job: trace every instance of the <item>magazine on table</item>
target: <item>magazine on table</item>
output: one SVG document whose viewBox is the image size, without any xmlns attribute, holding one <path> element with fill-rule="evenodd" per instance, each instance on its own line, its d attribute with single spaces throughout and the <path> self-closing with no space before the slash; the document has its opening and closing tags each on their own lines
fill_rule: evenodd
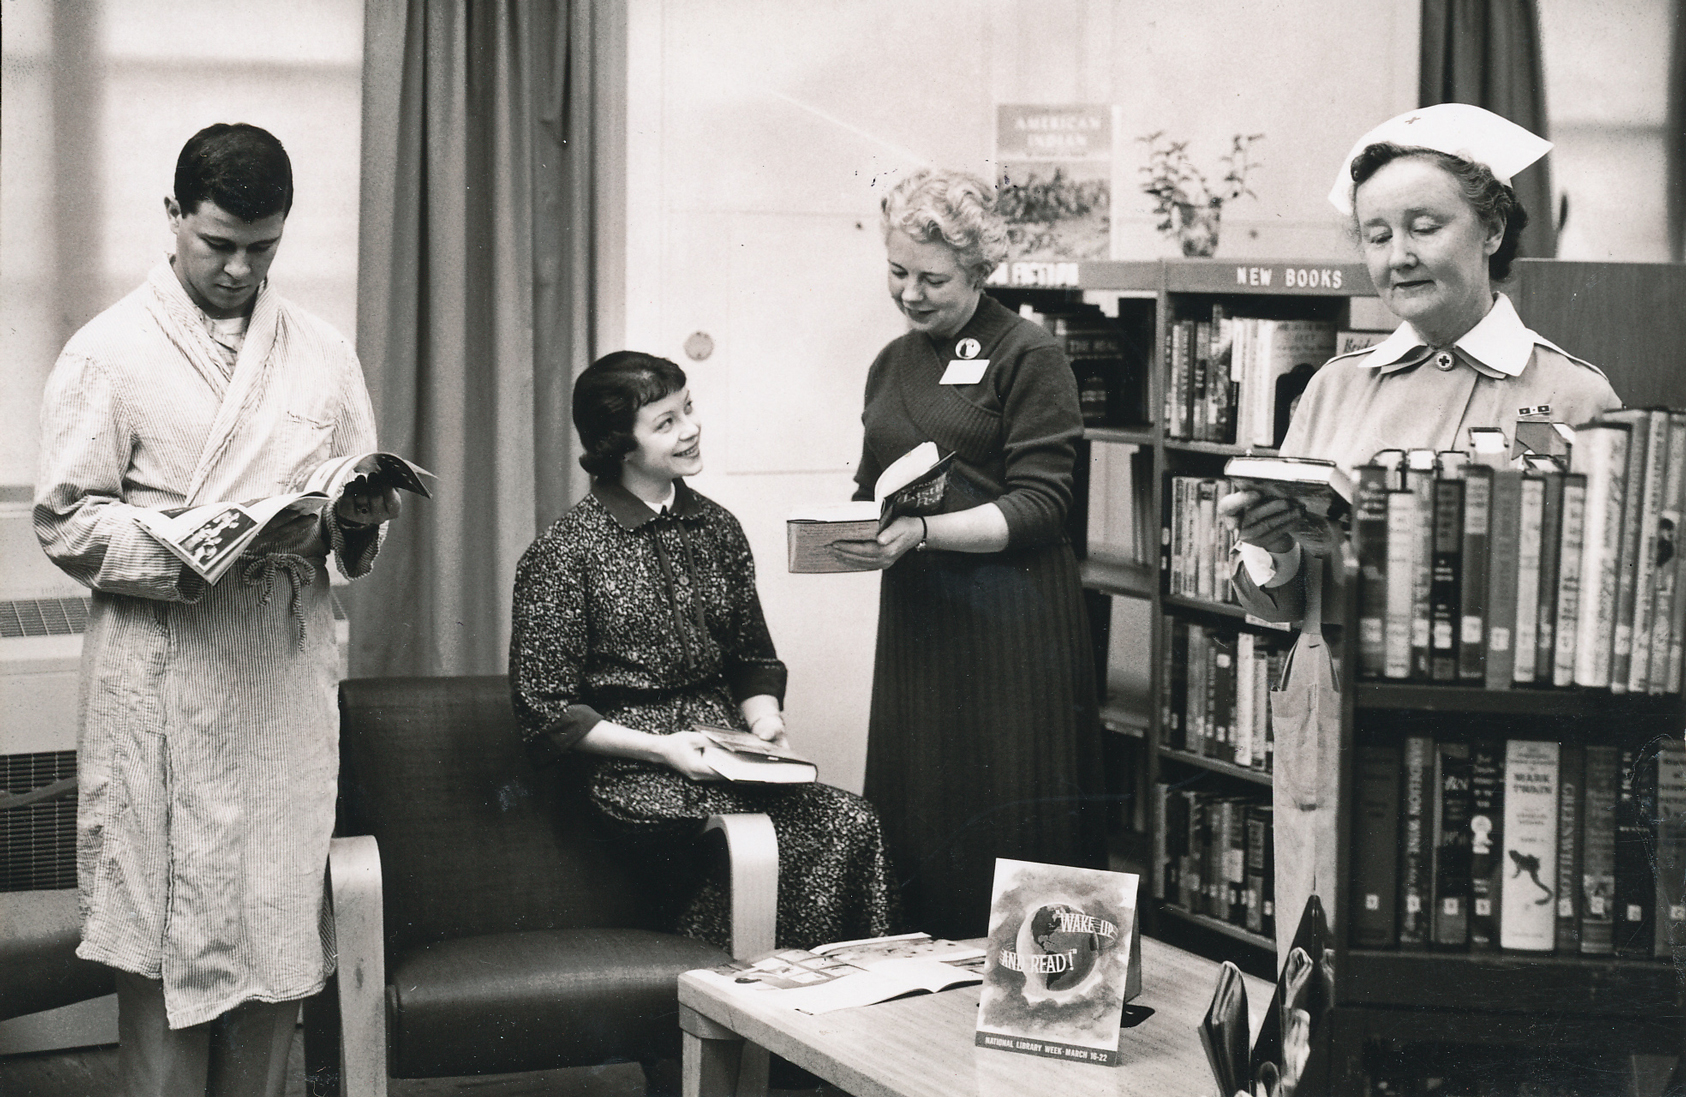
<svg viewBox="0 0 1686 1097">
<path fill-rule="evenodd" d="M 703 750 L 703 761 L 724 778 L 736 782 L 789 784 L 817 782 L 817 764 L 786 747 L 778 746 L 749 732 L 711 725 L 697 724 L 693 728 L 708 738 L 712 744 Z"/>
<path fill-rule="evenodd" d="M 977 1046 L 1080 1062 L 1115 1065 L 1120 1061 L 1121 1032 L 1125 1003 L 1141 992 L 1140 934 L 1136 911 L 1139 877 L 1133 874 L 997 858 L 983 983 L 975 1037 Z"/>
<path fill-rule="evenodd" d="M 863 570 L 839 558 L 829 547 L 836 541 L 871 541 L 898 516 L 933 514 L 941 507 L 953 455 L 939 456 L 935 443 L 927 441 L 918 445 L 886 467 L 875 482 L 874 499 L 799 508 L 791 512 L 787 521 L 788 570 L 792 573 L 821 573 Z"/>
<path fill-rule="evenodd" d="M 348 488 L 383 490 L 391 486 L 427 497 L 431 495 L 422 478 L 433 474 L 391 453 L 374 452 L 330 459 L 312 471 L 299 491 L 248 502 L 221 502 L 188 508 L 136 511 L 137 522 L 158 542 L 211 585 L 217 582 L 265 528 L 279 519 L 286 520 L 301 514 L 318 514 L 335 503 Z"/>
<path fill-rule="evenodd" d="M 984 951 L 979 947 L 916 933 L 835 943 L 809 950 L 779 949 L 752 960 L 739 960 L 695 974 L 736 993 L 751 995 L 806 1013 L 817 1014 L 978 983 L 983 978 L 976 966 Z"/>
</svg>

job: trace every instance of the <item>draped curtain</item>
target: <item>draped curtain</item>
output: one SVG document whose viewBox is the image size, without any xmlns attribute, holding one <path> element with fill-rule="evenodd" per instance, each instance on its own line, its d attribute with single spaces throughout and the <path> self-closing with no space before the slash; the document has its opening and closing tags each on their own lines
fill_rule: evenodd
<svg viewBox="0 0 1686 1097">
<path fill-rule="evenodd" d="M 583 491 L 583 475 L 574 463 L 568 412 L 571 378 L 591 358 L 590 277 L 592 258 L 591 3 L 585 0 L 366 0 L 358 345 L 377 415 L 381 447 L 405 455 L 439 475 L 433 499 L 406 498 L 405 512 L 390 528 L 374 574 L 350 589 L 353 675 L 499 673 L 505 668 L 513 568 L 531 539 Z"/>
<path fill-rule="evenodd" d="M 1456 102 L 1484 107 L 1549 140 L 1538 16 L 1535 0 L 1423 0 L 1419 106 Z M 1520 241 L 1520 255 L 1542 259 L 1556 256 L 1556 219 L 1548 156 L 1515 177 L 1512 184 L 1531 220 Z"/>
</svg>

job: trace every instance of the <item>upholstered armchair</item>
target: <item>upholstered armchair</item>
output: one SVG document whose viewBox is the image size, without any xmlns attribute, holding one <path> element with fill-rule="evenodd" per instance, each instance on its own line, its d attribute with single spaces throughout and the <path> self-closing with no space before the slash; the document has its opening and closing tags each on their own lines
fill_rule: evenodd
<svg viewBox="0 0 1686 1097">
<path fill-rule="evenodd" d="M 306 1067 L 316 1094 L 340 1081 L 347 1097 L 385 1095 L 387 1079 L 500 1073 L 679 1057 L 676 980 L 679 971 L 727 962 L 728 956 L 706 943 L 662 932 L 661 882 L 640 879 L 637 868 L 606 840 L 565 767 L 534 768 L 517 738 L 504 677 L 352 680 L 341 686 L 341 803 L 328 874 L 339 960 L 337 984 L 306 1005 Z M 700 857 L 724 834 L 731 875 L 734 954 L 747 955 L 772 948 L 778 854 L 771 824 L 764 814 L 712 818 L 698 837 Z"/>
</svg>

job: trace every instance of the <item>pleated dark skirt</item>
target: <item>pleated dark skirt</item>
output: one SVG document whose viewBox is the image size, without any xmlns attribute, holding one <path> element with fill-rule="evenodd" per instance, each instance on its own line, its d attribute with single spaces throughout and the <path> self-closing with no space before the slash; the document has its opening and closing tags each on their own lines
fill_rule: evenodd
<svg viewBox="0 0 1686 1097">
<path fill-rule="evenodd" d="M 910 927 L 948 938 L 982 937 L 986 931 L 994 861 L 998 857 L 1090 867 L 1104 867 L 1104 800 L 1091 642 L 1075 558 L 1067 544 L 995 554 L 919 553 L 906 555 L 883 576 L 864 792 L 879 811 Z"/>
</svg>

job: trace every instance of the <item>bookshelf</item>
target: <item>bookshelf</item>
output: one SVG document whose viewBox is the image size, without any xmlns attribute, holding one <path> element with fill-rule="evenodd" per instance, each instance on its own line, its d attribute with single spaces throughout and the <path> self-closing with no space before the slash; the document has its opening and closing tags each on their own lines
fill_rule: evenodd
<svg viewBox="0 0 1686 1097">
<path fill-rule="evenodd" d="M 1087 425 L 1079 459 L 1079 506 L 1074 508 L 1072 534 L 1081 556 L 1087 539 L 1088 471 L 1091 446 L 1106 444 L 1136 447 L 1149 474 L 1136 519 L 1147 524 L 1147 544 L 1139 560 L 1087 553 L 1080 566 L 1096 627 L 1098 681 L 1107 682 L 1107 647 L 1120 641 L 1101 623 L 1111 619 L 1113 599 L 1134 599 L 1151 624 L 1137 656 L 1152 665 L 1145 697 L 1102 697 L 1102 724 L 1111 734 L 1128 737 L 1126 777 L 1109 791 L 1131 803 L 1115 825 L 1129 831 L 1125 841 L 1145 851 L 1147 894 L 1176 893 L 1154 849 L 1164 837 L 1153 808 L 1155 786 L 1161 783 L 1212 796 L 1270 803 L 1270 773 L 1179 745 L 1167 724 L 1172 712 L 1164 702 L 1169 686 L 1162 657 L 1170 641 L 1169 620 L 1191 623 L 1225 637 L 1246 632 L 1286 645 L 1291 633 L 1249 618 L 1237 604 L 1171 594 L 1159 548 L 1171 475 L 1217 477 L 1227 457 L 1260 448 L 1171 436 L 1162 418 L 1170 372 L 1167 343 L 1178 321 L 1210 317 L 1214 304 L 1234 315 L 1329 322 L 1338 328 L 1351 326 L 1351 298 L 1374 295 L 1363 265 L 1315 260 L 1258 261 L 1166 260 L 1160 261 L 1009 264 L 991 291 L 1011 308 L 1026 304 L 1051 315 L 1078 302 L 1106 302 L 1128 362 L 1122 364 L 1121 379 L 1141 389 L 1108 404 L 1131 413 Z M 1274 944 L 1270 936 L 1175 903 L 1156 901 L 1145 906 L 1144 921 L 1150 933 L 1174 935 L 1193 926 L 1197 933 L 1182 940 L 1199 949 L 1205 941 L 1232 954 L 1238 942 L 1259 971 L 1273 966 Z"/>
</svg>

